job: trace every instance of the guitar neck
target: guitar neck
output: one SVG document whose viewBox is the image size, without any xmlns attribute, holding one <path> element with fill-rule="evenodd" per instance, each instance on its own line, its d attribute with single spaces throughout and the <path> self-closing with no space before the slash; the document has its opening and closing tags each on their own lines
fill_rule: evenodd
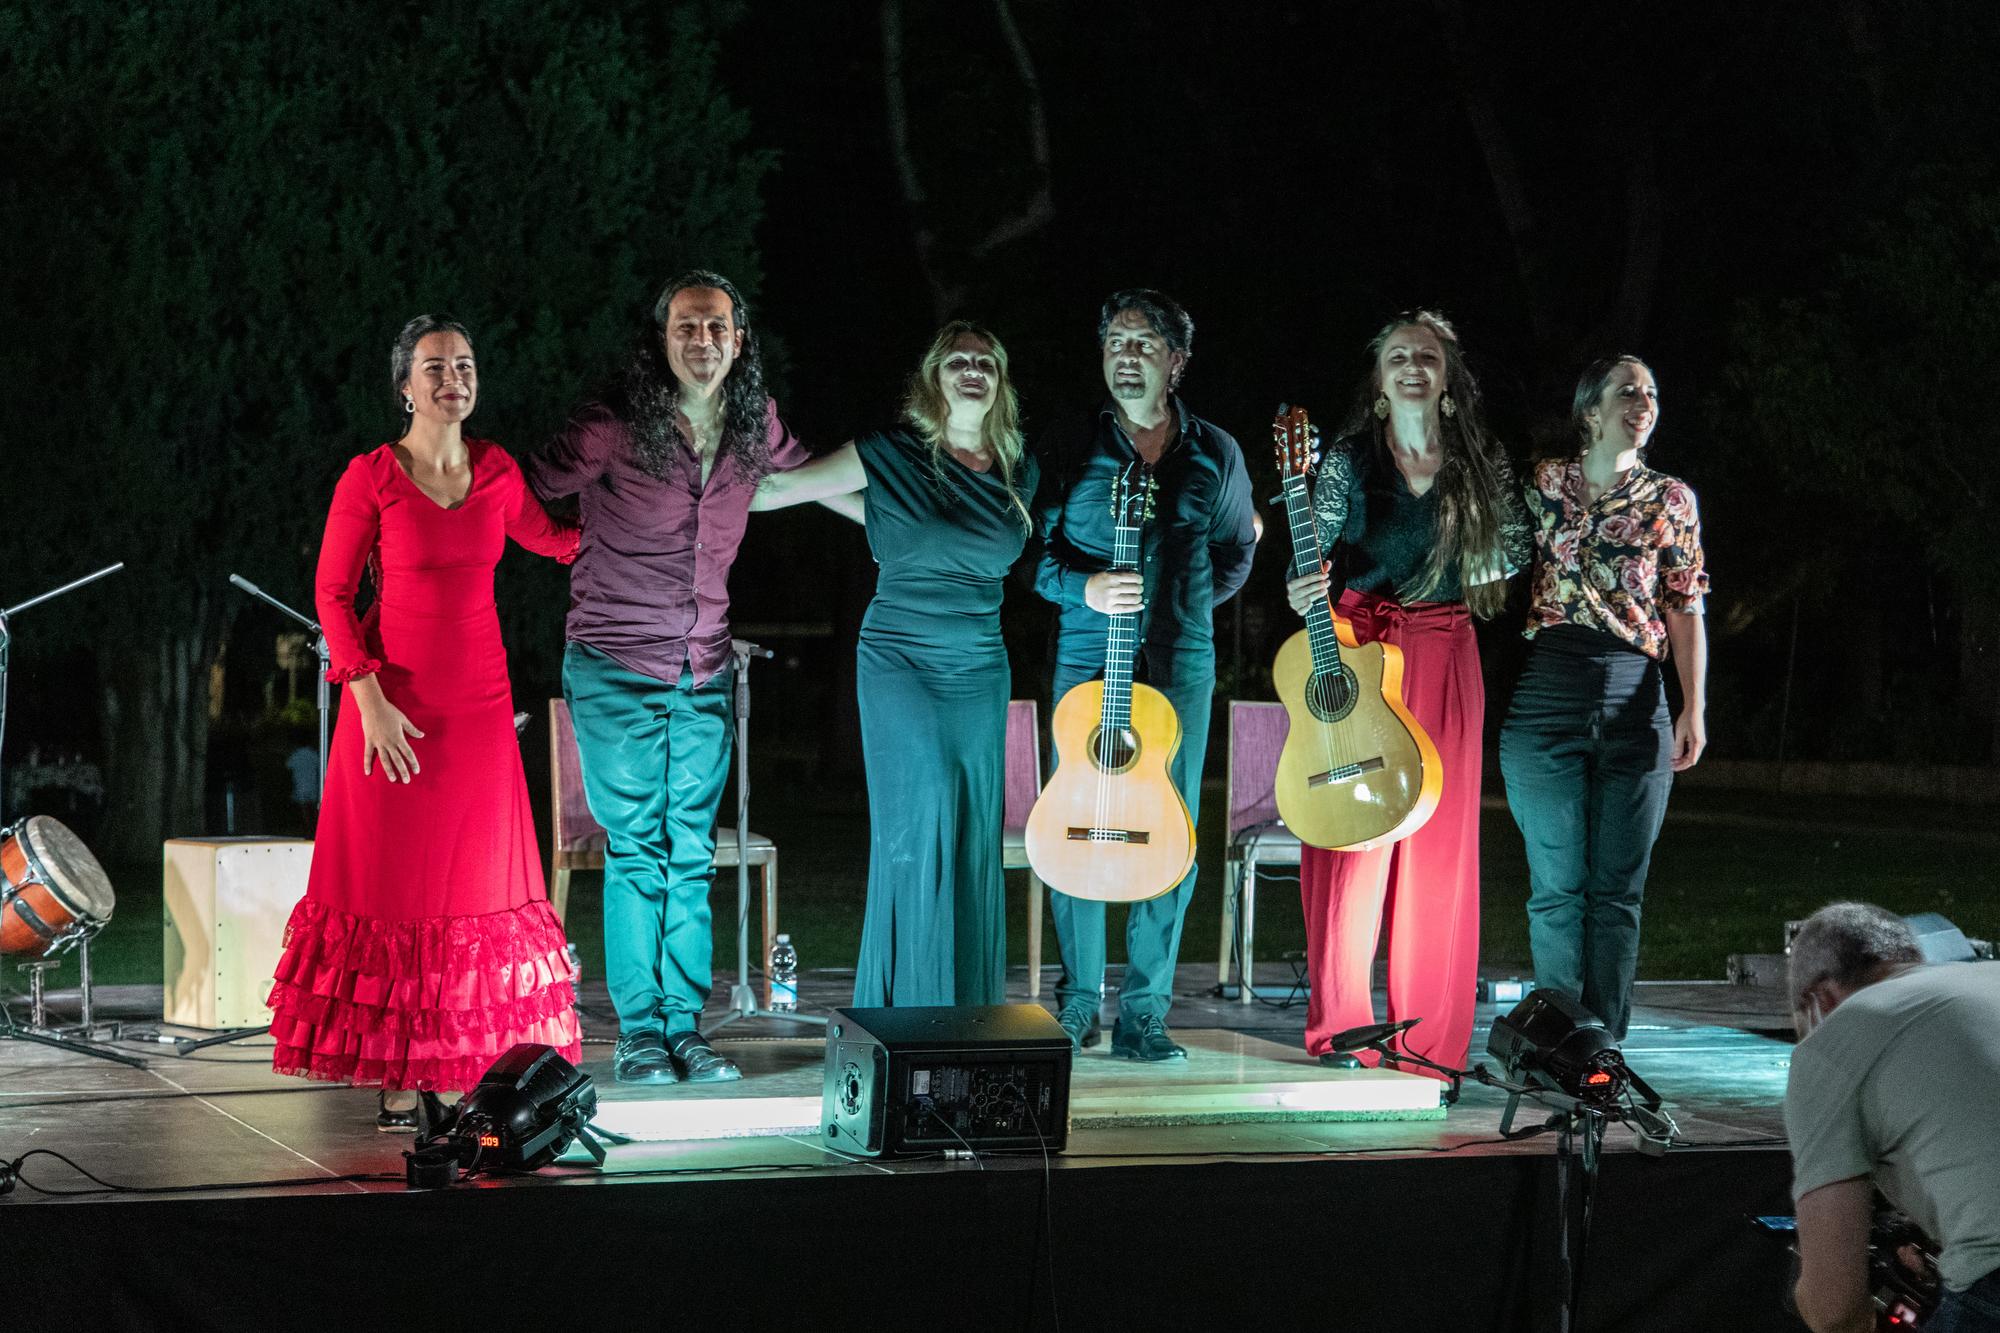
<svg viewBox="0 0 2000 1333">
<path fill-rule="evenodd" d="M 1294 474 L 1284 480 L 1284 493 L 1293 551 L 1292 578 L 1318 573 L 1324 560 L 1304 476 Z M 1321 597 L 1308 606 L 1305 618 L 1315 675 L 1338 670 L 1340 663 L 1340 648 L 1329 603 Z"/>
<path fill-rule="evenodd" d="M 1106 737 L 1120 735 L 1130 727 L 1133 664 L 1136 654 L 1139 618 L 1136 613 L 1120 613 L 1109 617 L 1102 703 L 1100 722 Z M 1140 526 L 1120 524 L 1114 528 L 1113 571 L 1134 572 L 1140 568 Z"/>
</svg>

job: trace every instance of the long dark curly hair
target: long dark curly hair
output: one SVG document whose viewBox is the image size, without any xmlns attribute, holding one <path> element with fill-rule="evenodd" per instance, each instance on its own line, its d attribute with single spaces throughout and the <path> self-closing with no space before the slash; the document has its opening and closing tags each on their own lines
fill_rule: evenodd
<svg viewBox="0 0 2000 1333">
<path fill-rule="evenodd" d="M 716 466 L 729 460 L 753 482 L 771 471 L 770 446 L 766 431 L 766 395 L 758 341 L 751 325 L 749 307 L 733 283 L 713 271 L 691 270 L 667 282 L 654 304 L 651 321 L 637 339 L 629 361 L 606 389 L 607 404 L 627 423 L 636 466 L 652 477 L 665 481 L 690 462 L 689 452 L 682 447 L 677 418 L 680 387 L 666 359 L 663 336 L 671 301 L 682 291 L 698 288 L 718 289 L 730 299 L 735 327 L 744 333 L 743 349 L 732 365 L 723 387 L 723 433 L 717 449 Z"/>
<path fill-rule="evenodd" d="M 1398 329 L 1421 327 L 1437 336 L 1445 357 L 1445 389 L 1456 408 L 1455 415 L 1436 414 L 1443 459 L 1433 483 L 1439 499 L 1435 539 L 1415 587 L 1403 591 L 1410 600 L 1423 601 L 1437 594 L 1451 572 L 1457 572 L 1467 609 L 1488 620 L 1504 608 L 1505 581 L 1474 582 L 1472 575 L 1502 564 L 1501 530 L 1508 483 L 1504 452 L 1485 424 L 1481 391 L 1466 362 L 1455 330 L 1445 316 L 1425 308 L 1400 313 L 1382 327 L 1368 345 L 1369 365 L 1342 431 L 1343 437 L 1372 439 L 1380 457 L 1388 458 L 1385 421 L 1375 415 L 1374 404 L 1382 390 L 1376 379 L 1382 350 Z"/>
</svg>

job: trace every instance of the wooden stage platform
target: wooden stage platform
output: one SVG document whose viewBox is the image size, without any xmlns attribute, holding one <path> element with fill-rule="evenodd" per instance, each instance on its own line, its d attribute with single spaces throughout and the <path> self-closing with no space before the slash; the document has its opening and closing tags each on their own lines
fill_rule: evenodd
<svg viewBox="0 0 2000 1333">
<path fill-rule="evenodd" d="M 375 1131 L 373 1093 L 273 1077 L 259 1039 L 176 1057 L 173 1047 L 137 1039 L 116 1046 L 147 1061 L 141 1071 L 24 1042 L 0 1042 L 0 1160 L 48 1148 L 132 1193 L 41 1194 L 22 1183 L 0 1201 L 9 1252 L 49 1276 L 27 1299 L 61 1329 L 366 1327 L 414 1322 L 455 1329 L 497 1318 L 524 1329 L 702 1324 L 873 1329 L 1278 1328 L 1545 1329 L 1557 1320 L 1556 1159 L 1552 1137 L 1500 1141 L 1501 1096 L 1473 1085 L 1447 1114 L 1428 1079 L 1323 1070 L 1300 1050 L 1304 1005 L 1241 1005 L 1210 996 L 1189 965 L 1171 1018 L 1192 1059 L 1149 1067 L 1086 1051 L 1076 1062 L 1067 1153 L 859 1163 L 822 1152 L 815 1137 L 821 1044 L 803 1028 L 767 1021 L 732 1025 L 717 1036 L 748 1077 L 723 1087 L 631 1090 L 609 1080 L 612 1023 L 601 984 L 585 990 L 586 1069 L 598 1079 L 601 1123 L 641 1140 L 613 1148 L 605 1168 L 559 1165 L 534 1176 L 413 1193 L 403 1187 L 402 1139 Z M 1787 1261 L 1745 1218 L 1789 1209 L 1780 1107 L 1790 1048 L 1777 995 L 1737 985 L 1642 984 L 1627 1061 L 1665 1097 L 1686 1142 L 1660 1157 L 1641 1154 L 1629 1130 L 1612 1128 L 1594 1203 L 1579 1329 L 1795 1328 L 1778 1307 Z M 158 990 L 100 990 L 98 1011 L 140 1038 L 159 1023 Z M 29 1157 L 24 1180 L 52 1192 L 96 1188 L 52 1157 Z M 852 979 L 832 970 L 805 977 L 808 1012 L 843 1002 Z M 1481 1006 L 1474 1056 L 1481 1059 L 1493 1006 Z"/>
</svg>

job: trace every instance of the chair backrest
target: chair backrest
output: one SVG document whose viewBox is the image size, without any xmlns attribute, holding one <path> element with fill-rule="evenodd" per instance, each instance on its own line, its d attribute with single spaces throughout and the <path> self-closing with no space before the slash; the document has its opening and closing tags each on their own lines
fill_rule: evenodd
<svg viewBox="0 0 2000 1333">
<path fill-rule="evenodd" d="M 1004 780 L 1003 829 L 1023 829 L 1041 789 L 1042 782 L 1037 703 L 1033 700 L 1010 700 L 1007 709 Z"/>
<path fill-rule="evenodd" d="M 1238 701 L 1229 704 L 1229 744 L 1227 785 L 1228 837 L 1232 842 L 1245 829 L 1278 821 L 1279 815 L 1275 795 L 1275 780 L 1279 758 L 1290 726 L 1285 706 L 1277 702 Z"/>
<path fill-rule="evenodd" d="M 565 699 L 558 697 L 549 700 L 552 789 L 552 830 L 556 852 L 566 851 L 581 845 L 592 835 L 601 833 L 602 829 L 590 812 L 585 793 L 577 745 L 569 708 Z"/>
</svg>

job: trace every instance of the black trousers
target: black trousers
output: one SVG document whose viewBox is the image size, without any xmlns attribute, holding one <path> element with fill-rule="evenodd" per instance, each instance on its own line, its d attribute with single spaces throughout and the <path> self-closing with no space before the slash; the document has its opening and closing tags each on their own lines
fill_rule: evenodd
<svg viewBox="0 0 2000 1333">
<path fill-rule="evenodd" d="M 1536 985 L 1564 992 L 1600 1018 L 1618 1041 L 1626 1037 L 1639 944 L 1643 888 L 1671 786 L 1672 733 L 1659 662 L 1603 634 L 1574 627 L 1556 627 L 1537 636 L 1501 733 L 1500 762 L 1510 809 L 1524 838 L 1531 882 L 1528 912 Z"/>
</svg>

